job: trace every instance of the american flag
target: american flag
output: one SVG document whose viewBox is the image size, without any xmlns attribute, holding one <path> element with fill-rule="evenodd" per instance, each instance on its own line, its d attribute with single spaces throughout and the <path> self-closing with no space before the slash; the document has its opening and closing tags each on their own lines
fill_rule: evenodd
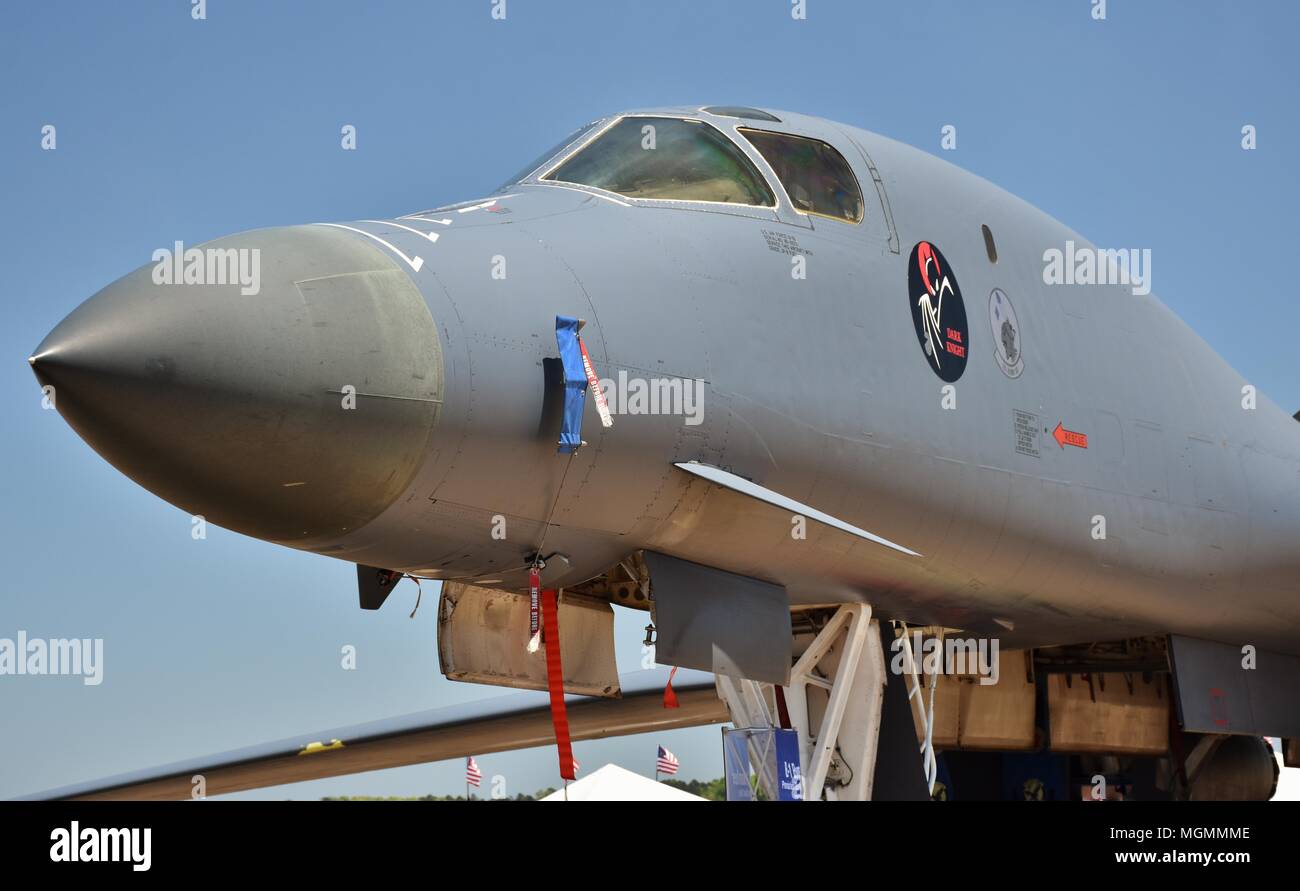
<svg viewBox="0 0 1300 891">
<path fill-rule="evenodd" d="M 471 756 L 467 758 L 466 769 L 466 783 L 477 788 L 481 786 L 482 774 L 474 758 Z"/>
<path fill-rule="evenodd" d="M 658 773 L 672 775 L 677 772 L 679 765 L 677 757 L 663 746 L 659 746 L 657 756 L 656 769 Z"/>
</svg>

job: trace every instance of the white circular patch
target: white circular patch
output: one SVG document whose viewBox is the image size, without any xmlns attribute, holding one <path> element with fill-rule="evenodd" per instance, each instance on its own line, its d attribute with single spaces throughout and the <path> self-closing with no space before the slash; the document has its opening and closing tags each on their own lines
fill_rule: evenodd
<svg viewBox="0 0 1300 891">
<path fill-rule="evenodd" d="M 989 304 L 989 314 L 995 348 L 995 357 L 1002 372 L 1010 378 L 1018 378 L 1024 370 L 1023 349 L 1021 339 L 1021 328 L 1010 300 L 1002 289 L 996 288 L 990 293 Z"/>
</svg>

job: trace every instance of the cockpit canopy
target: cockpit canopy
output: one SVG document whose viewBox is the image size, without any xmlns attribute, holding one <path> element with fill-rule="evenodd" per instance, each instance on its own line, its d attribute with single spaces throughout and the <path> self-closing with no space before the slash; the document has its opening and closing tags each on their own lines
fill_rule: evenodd
<svg viewBox="0 0 1300 891">
<path fill-rule="evenodd" d="M 766 164 L 794 211 L 856 224 L 863 220 L 864 206 L 860 186 L 848 162 L 835 147 L 820 139 L 742 126 L 735 127 L 736 139 L 706 121 L 674 116 L 634 115 L 621 117 L 590 138 L 600 122 L 580 128 L 522 172 L 517 181 L 537 172 L 539 182 L 567 183 L 599 189 L 631 199 L 704 202 L 771 208 L 779 203 L 777 188 L 738 142 L 743 139 Z M 562 161 L 548 169 L 542 166 L 558 156 Z M 780 121 L 766 114 L 762 120 Z M 746 118 L 759 119 L 752 112 Z"/>
<path fill-rule="evenodd" d="M 768 207 L 776 205 L 775 197 L 761 174 L 740 149 L 719 130 L 701 121 L 653 117 L 625 117 L 541 179 L 592 186 L 632 198 L 705 201 Z"/>
</svg>

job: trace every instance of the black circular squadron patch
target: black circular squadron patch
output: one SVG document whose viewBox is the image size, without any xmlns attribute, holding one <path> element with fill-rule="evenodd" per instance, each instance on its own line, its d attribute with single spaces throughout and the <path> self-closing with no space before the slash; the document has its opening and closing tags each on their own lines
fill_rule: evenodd
<svg viewBox="0 0 1300 891">
<path fill-rule="evenodd" d="M 939 249 L 930 243 L 922 240 L 912 249 L 909 267 L 909 297 L 915 329 L 922 349 L 933 370 L 943 381 L 956 382 L 962 375 L 967 364 L 968 332 L 966 312 L 957 280 Z"/>
</svg>

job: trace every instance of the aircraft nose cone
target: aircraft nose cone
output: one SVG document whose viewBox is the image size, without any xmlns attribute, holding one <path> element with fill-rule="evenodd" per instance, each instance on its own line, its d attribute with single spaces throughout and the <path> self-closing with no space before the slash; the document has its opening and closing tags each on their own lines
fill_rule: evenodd
<svg viewBox="0 0 1300 891">
<path fill-rule="evenodd" d="M 342 230 L 315 225 L 247 232 L 185 250 L 179 260 L 164 252 L 83 303 L 48 335 L 29 360 L 40 383 L 52 387 L 55 408 L 87 443 L 125 474 L 164 499 L 211 522 L 258 538 L 305 547 L 360 527 L 383 511 L 409 484 L 424 457 L 442 398 L 442 363 L 437 331 L 423 298 L 406 273 L 381 250 Z"/>
</svg>

